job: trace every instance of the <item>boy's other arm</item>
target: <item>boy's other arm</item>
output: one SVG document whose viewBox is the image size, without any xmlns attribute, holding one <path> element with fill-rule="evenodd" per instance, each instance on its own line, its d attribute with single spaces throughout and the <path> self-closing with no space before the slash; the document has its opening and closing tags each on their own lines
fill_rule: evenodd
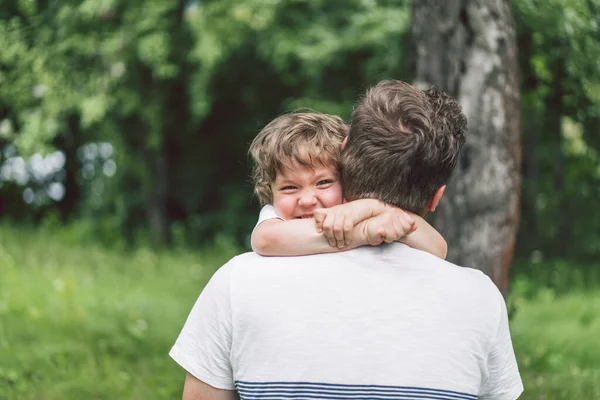
<svg viewBox="0 0 600 400">
<path fill-rule="evenodd" d="M 418 215 L 412 213 L 408 213 L 415 220 L 416 230 L 400 239 L 399 241 L 413 248 L 427 252 L 440 258 L 446 259 L 448 247 L 446 242 L 439 232 L 431 226 L 428 222 Z"/>
<path fill-rule="evenodd" d="M 441 258 L 445 259 L 447 252 L 447 244 L 443 237 L 428 223 L 421 217 L 410 212 L 406 212 L 399 208 L 387 205 L 377 200 L 371 199 L 360 199 L 327 209 L 321 209 L 314 212 L 318 230 L 322 229 L 331 246 L 347 249 L 347 245 L 352 243 L 352 235 L 353 229 L 358 223 L 374 219 L 372 226 L 377 225 L 378 230 L 388 230 L 388 237 L 383 240 L 389 242 L 391 237 L 396 237 L 393 241 L 398 241 L 416 249 L 422 250 Z M 407 229 L 408 225 L 414 222 L 413 230 L 406 231 L 406 236 L 397 239 L 397 234 Z"/>
</svg>

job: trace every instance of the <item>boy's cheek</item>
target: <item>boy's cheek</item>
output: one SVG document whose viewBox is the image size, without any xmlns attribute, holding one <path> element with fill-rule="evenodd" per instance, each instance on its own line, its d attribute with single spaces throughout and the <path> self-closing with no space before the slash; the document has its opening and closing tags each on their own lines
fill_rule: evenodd
<svg viewBox="0 0 600 400">
<path fill-rule="evenodd" d="M 327 208 L 342 204 L 343 199 L 341 185 L 337 184 L 337 185 L 333 186 L 322 196 L 321 201 L 323 208 Z"/>
<path fill-rule="evenodd" d="M 292 218 L 293 213 L 294 209 L 294 202 L 291 198 L 284 196 L 275 196 L 273 200 L 273 205 L 279 216 L 283 218 L 284 220 L 288 220 Z"/>
</svg>

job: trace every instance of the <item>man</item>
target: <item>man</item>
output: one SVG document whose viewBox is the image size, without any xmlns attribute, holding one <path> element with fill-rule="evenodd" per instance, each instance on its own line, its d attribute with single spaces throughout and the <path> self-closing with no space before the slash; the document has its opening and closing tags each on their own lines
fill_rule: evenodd
<svg viewBox="0 0 600 400">
<path fill-rule="evenodd" d="M 252 253 L 237 256 L 218 270 L 200 295 L 170 355 L 188 371 L 183 399 L 276 399 L 283 398 L 340 399 L 517 399 L 523 389 L 511 344 L 505 301 L 490 279 L 477 270 L 459 267 L 400 243 L 393 243 L 375 247 L 362 247 L 341 253 L 282 258 L 264 258 Z M 400 81 L 384 81 L 368 91 L 354 110 L 349 136 L 342 154 L 342 184 L 346 200 L 374 198 L 421 215 L 434 210 L 456 165 L 464 139 L 466 120 L 457 103 L 447 95 L 435 90 L 424 92 Z"/>
</svg>

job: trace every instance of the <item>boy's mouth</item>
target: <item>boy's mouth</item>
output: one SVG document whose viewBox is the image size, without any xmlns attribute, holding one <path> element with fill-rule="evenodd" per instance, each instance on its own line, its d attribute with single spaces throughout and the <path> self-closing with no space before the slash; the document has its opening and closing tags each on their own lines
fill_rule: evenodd
<svg viewBox="0 0 600 400">
<path fill-rule="evenodd" d="M 296 216 L 295 219 L 304 219 L 313 218 L 314 216 L 314 214 L 304 214 L 306 215 Z"/>
</svg>

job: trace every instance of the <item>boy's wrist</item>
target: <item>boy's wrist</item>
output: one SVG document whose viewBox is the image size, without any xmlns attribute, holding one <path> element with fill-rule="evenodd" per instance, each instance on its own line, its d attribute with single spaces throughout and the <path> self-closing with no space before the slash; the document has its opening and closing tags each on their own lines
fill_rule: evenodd
<svg viewBox="0 0 600 400">
<path fill-rule="evenodd" d="M 361 199 L 357 200 L 361 206 L 362 210 L 361 214 L 367 218 L 371 218 L 381 214 L 389 207 L 386 204 L 376 199 Z"/>
</svg>

